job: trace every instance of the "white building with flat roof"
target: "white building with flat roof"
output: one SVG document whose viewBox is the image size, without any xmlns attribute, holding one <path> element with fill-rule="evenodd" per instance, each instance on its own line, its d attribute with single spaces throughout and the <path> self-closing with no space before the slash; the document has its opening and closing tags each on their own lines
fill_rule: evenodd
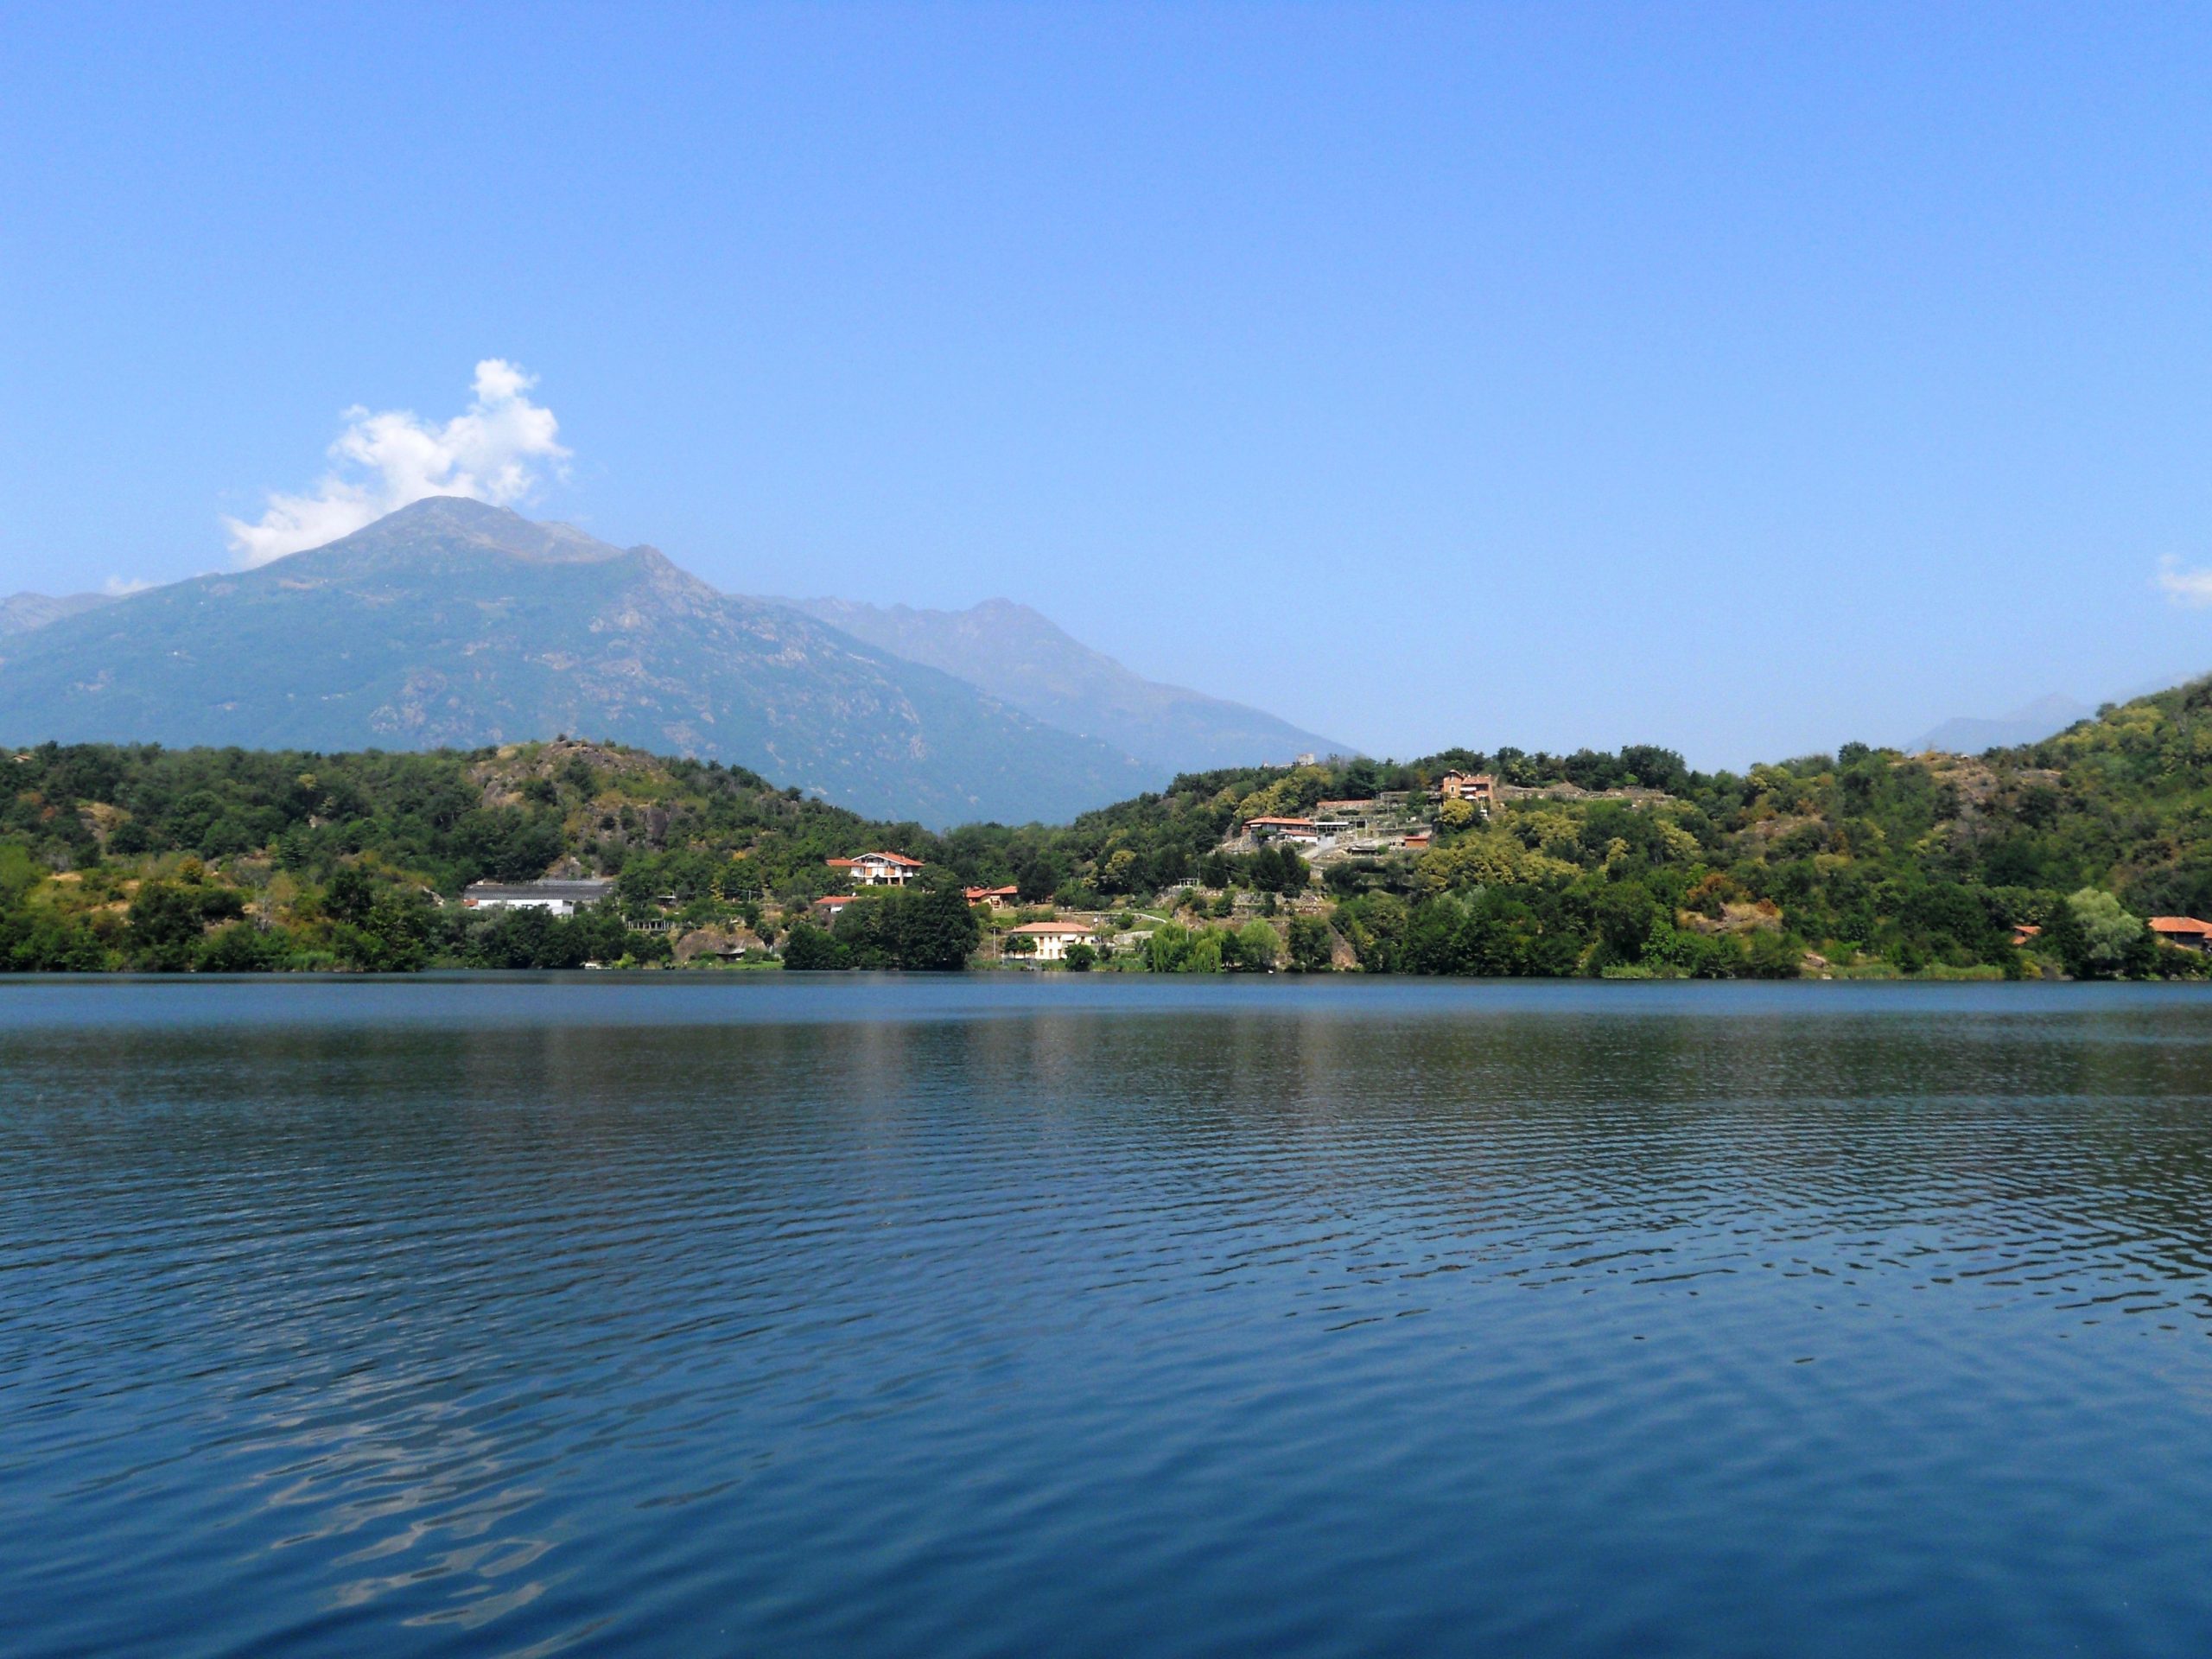
<svg viewBox="0 0 2212 1659">
<path fill-rule="evenodd" d="M 561 917 L 569 917 L 606 899 L 613 891 L 614 882 L 605 880 L 543 880 L 524 883 L 505 884 L 486 882 L 473 883 L 462 892 L 461 902 L 465 907 L 477 909 L 543 909 Z"/>
</svg>

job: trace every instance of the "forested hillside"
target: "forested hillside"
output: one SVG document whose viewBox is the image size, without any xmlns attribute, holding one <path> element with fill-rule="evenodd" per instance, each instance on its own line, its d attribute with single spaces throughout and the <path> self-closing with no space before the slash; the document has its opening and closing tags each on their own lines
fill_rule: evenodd
<svg viewBox="0 0 2212 1659">
<path fill-rule="evenodd" d="M 1652 976 L 2196 974 L 2202 959 L 2156 943 L 2141 918 L 2212 913 L 2212 680 L 2126 703 L 2037 746 L 1979 757 L 1911 756 L 1859 746 L 1735 773 L 1697 774 L 1660 748 L 1570 755 L 1454 751 L 1413 762 L 1212 772 L 1056 827 L 969 826 L 944 834 L 863 820 L 743 770 L 570 741 L 467 753 L 323 754 L 50 745 L 12 755 L 0 820 L 0 963 L 14 969 L 573 965 L 586 959 L 658 962 L 687 931 L 712 930 L 822 964 L 957 960 L 958 927 L 879 907 L 837 923 L 842 954 L 808 930 L 807 905 L 841 883 L 825 860 L 880 848 L 925 860 L 924 890 L 1012 885 L 1021 905 L 1097 920 L 1104 966 L 1151 969 L 1274 965 L 1424 973 Z M 1435 802 L 1429 847 L 1310 865 L 1282 845 L 1234 855 L 1222 847 L 1249 818 L 1400 790 L 1414 800 L 1446 771 L 1484 769 L 1522 788 L 1562 785 L 1565 798 L 1509 800 L 1490 817 L 1462 801 Z M 613 875 L 618 901 L 574 924 L 470 912 L 450 902 L 471 880 Z M 1594 791 L 1633 785 L 1664 798 L 1601 798 Z M 908 924 L 927 947 L 884 943 Z"/>
</svg>

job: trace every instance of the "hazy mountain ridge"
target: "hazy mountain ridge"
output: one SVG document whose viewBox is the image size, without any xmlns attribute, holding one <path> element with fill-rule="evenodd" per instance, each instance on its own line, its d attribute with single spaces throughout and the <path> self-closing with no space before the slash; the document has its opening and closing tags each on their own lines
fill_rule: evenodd
<svg viewBox="0 0 2212 1659">
<path fill-rule="evenodd" d="M 1051 728 L 951 676 L 895 658 L 786 607 L 722 594 L 645 546 L 620 550 L 576 530 L 457 498 L 436 498 L 399 511 L 349 537 L 247 572 L 192 578 L 14 635 L 0 649 L 0 734 L 15 741 L 116 740 L 308 749 L 473 747 L 572 731 L 671 752 L 732 761 L 880 817 L 946 823 L 980 818 L 1062 818 L 1163 780 L 1105 744 Z"/>
<path fill-rule="evenodd" d="M 2062 694 L 2051 694 L 1998 717 L 1954 717 L 1937 725 L 1909 747 L 1911 753 L 1938 752 L 1975 755 L 1993 748 L 2012 748 L 2040 741 L 2096 713 L 2094 708 Z"/>
<path fill-rule="evenodd" d="M 2133 684 L 2093 706 L 2063 694 L 2049 694 L 2002 715 L 1988 718 L 1957 716 L 1937 725 L 1907 747 L 1909 753 L 1936 752 L 1977 755 L 1993 748 L 2014 748 L 2040 742 L 2101 713 L 2101 709 L 2135 702 L 2202 678 L 2200 670 L 2172 670 Z"/>
<path fill-rule="evenodd" d="M 1005 599 L 991 599 L 961 612 L 877 606 L 839 598 L 791 601 L 798 608 L 882 650 L 958 677 L 1048 724 L 1103 741 L 1172 773 L 1289 760 L 1300 753 L 1349 754 L 1352 747 L 1297 727 L 1255 708 L 1185 688 L 1146 679 L 1103 652 L 1083 644 L 1035 609 Z"/>
<path fill-rule="evenodd" d="M 111 596 L 97 593 L 83 593 L 59 597 L 24 591 L 0 600 L 0 638 L 37 630 L 50 624 L 115 602 Z"/>
</svg>

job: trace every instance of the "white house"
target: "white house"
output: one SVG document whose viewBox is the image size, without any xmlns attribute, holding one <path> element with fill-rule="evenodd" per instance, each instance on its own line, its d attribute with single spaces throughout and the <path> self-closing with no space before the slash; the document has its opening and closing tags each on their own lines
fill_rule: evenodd
<svg viewBox="0 0 2212 1659">
<path fill-rule="evenodd" d="M 508 884 L 485 882 L 474 883 L 462 891 L 461 902 L 465 907 L 481 909 L 543 909 L 564 918 L 605 899 L 613 890 L 613 881 L 602 880 L 543 880 L 525 883 Z"/>
<path fill-rule="evenodd" d="M 1091 934 L 1090 928 L 1062 922 L 1032 922 L 1011 929 L 1002 937 L 1007 944 L 1016 938 L 1028 938 L 1036 941 L 1033 960 L 1046 962 L 1064 960 L 1069 949 L 1077 944 L 1090 943 Z"/>
<path fill-rule="evenodd" d="M 830 868 L 849 872 L 852 881 L 858 886 L 905 887 L 910 883 L 923 867 L 923 861 L 893 852 L 869 852 L 850 859 L 830 859 L 825 861 Z"/>
</svg>

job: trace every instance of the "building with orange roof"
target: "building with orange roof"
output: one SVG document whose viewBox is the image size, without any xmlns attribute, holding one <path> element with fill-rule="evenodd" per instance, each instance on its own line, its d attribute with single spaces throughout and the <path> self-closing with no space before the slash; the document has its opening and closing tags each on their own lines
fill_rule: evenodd
<svg viewBox="0 0 2212 1659">
<path fill-rule="evenodd" d="M 1341 822 L 1295 817 L 1269 815 L 1255 817 L 1244 822 L 1244 833 L 1256 842 L 1276 838 L 1318 849 L 1332 846 L 1344 827 Z"/>
<path fill-rule="evenodd" d="M 2190 917 L 2155 916 L 2149 918 L 2146 925 L 2153 934 L 2163 942 L 2186 950 L 2202 952 L 2212 946 L 2212 924 Z"/>
</svg>

